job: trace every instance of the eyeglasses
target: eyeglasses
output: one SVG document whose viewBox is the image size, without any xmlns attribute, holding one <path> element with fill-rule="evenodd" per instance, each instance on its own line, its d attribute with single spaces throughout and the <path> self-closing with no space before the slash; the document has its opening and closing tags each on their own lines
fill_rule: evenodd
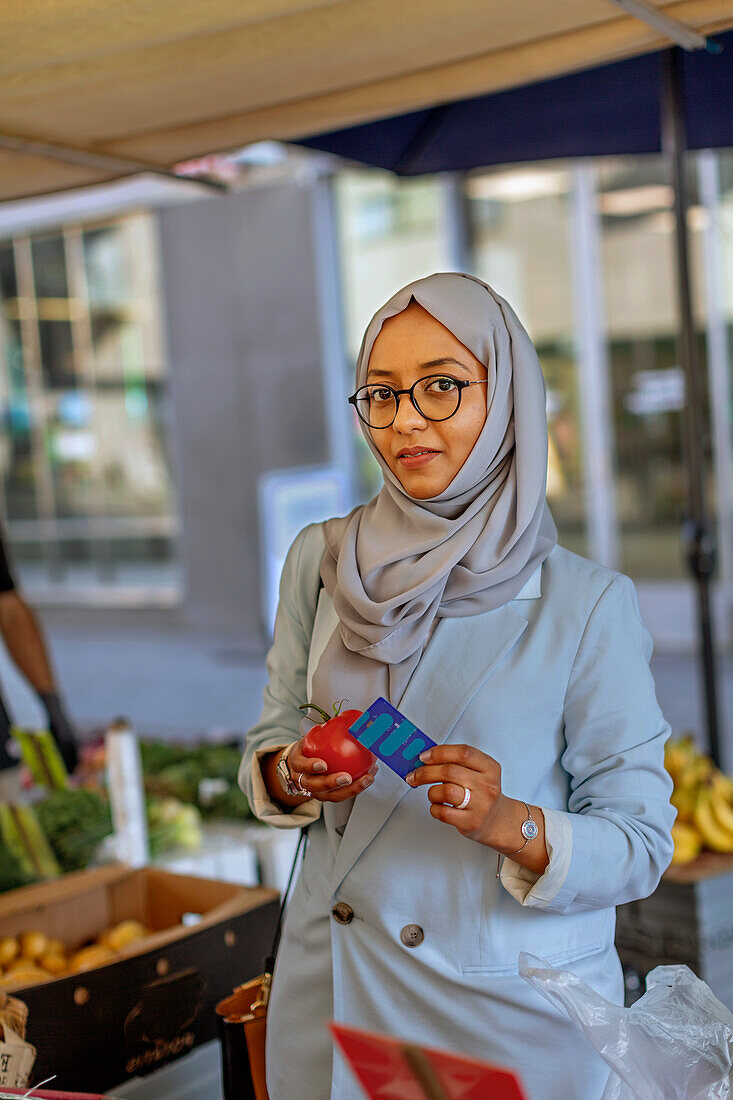
<svg viewBox="0 0 733 1100">
<path fill-rule="evenodd" d="M 436 375 L 417 380 L 409 389 L 398 389 L 382 383 L 373 383 L 359 388 L 348 400 L 354 407 L 359 417 L 367 426 L 379 429 L 390 427 L 396 418 L 401 395 L 408 394 L 413 405 L 420 415 L 431 421 L 443 421 L 453 416 L 458 410 L 463 390 L 470 385 L 485 383 L 488 379 L 470 380 L 457 380 L 449 376 Z"/>
</svg>

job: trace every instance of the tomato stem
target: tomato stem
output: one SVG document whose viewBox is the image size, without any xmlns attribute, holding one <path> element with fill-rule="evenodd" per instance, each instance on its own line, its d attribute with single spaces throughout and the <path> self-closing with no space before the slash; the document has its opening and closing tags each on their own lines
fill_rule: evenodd
<svg viewBox="0 0 733 1100">
<path fill-rule="evenodd" d="M 299 709 L 303 710 L 314 709 L 321 715 L 324 722 L 328 722 L 331 718 L 320 706 L 313 704 L 304 704 L 299 706 Z M 321 724 L 312 719 L 310 715 L 304 715 L 315 724 Z"/>
</svg>

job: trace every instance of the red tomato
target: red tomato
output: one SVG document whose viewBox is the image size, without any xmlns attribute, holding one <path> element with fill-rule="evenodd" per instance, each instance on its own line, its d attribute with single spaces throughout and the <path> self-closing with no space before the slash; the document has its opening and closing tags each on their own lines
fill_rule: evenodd
<svg viewBox="0 0 733 1100">
<path fill-rule="evenodd" d="M 367 774 L 375 760 L 373 754 L 349 733 L 348 729 L 363 712 L 354 709 L 346 711 L 327 721 L 313 727 L 304 737 L 302 743 L 303 755 L 310 758 L 319 758 L 326 762 L 329 773 L 347 772 L 355 781 Z"/>
</svg>

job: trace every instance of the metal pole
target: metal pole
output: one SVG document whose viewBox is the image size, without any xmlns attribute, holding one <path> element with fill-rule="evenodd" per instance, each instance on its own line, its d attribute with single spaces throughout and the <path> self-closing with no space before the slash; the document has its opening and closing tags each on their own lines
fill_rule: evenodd
<svg viewBox="0 0 733 1100">
<path fill-rule="evenodd" d="M 715 477 L 717 528 L 723 613 L 729 624 L 727 632 L 723 631 L 723 645 L 727 641 L 733 643 L 733 378 L 727 335 L 725 302 L 724 237 L 720 227 L 723 211 L 720 189 L 719 154 L 708 149 L 697 153 L 699 198 L 708 216 L 703 233 L 703 249 L 707 277 L 705 283 L 708 380 Z M 724 699 L 721 726 L 726 729 Z"/>
<path fill-rule="evenodd" d="M 448 172 L 442 176 L 442 192 L 444 219 L 447 231 L 451 271 L 474 273 L 472 238 L 465 184 L 464 173 L 458 172 Z"/>
<path fill-rule="evenodd" d="M 720 765 L 720 753 L 714 641 L 710 595 L 710 582 L 715 566 L 715 536 L 706 516 L 704 474 L 704 432 L 702 420 L 702 403 L 701 378 L 692 308 L 687 227 L 688 194 L 685 157 L 687 145 L 684 105 L 682 51 L 676 47 L 665 54 L 662 106 L 663 149 L 668 159 L 674 194 L 676 270 L 680 324 L 678 339 L 679 357 L 686 377 L 687 395 L 684 413 L 683 448 L 686 472 L 687 514 L 683 525 L 682 538 L 688 566 L 696 581 L 707 733 L 710 754 L 716 764 Z"/>
<path fill-rule="evenodd" d="M 597 209 L 596 172 L 591 162 L 579 161 L 572 170 L 571 213 L 574 305 L 578 368 L 578 387 L 582 428 L 581 435 L 584 459 L 583 472 L 586 494 L 589 557 L 612 569 L 618 569 L 618 527 L 614 490 L 615 444 L 612 429 L 612 405 L 600 242 L 600 221 Z"/>
</svg>

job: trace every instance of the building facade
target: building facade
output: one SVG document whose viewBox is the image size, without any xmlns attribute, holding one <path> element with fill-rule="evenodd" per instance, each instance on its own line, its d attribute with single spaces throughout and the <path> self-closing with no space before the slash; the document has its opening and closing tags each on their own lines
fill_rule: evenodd
<svg viewBox="0 0 733 1100">
<path fill-rule="evenodd" d="M 332 467 L 345 473 L 348 501 L 366 500 L 378 487 L 378 471 L 345 404 L 362 331 L 375 309 L 401 284 L 432 271 L 462 269 L 484 278 L 512 304 L 537 345 L 547 384 L 550 439 L 548 495 L 563 545 L 632 575 L 657 646 L 685 651 L 696 645 L 694 591 L 682 557 L 680 530 L 684 513 L 683 374 L 677 362 L 671 194 L 660 156 L 516 166 L 476 173 L 406 180 L 297 153 L 220 197 L 196 186 L 143 180 L 0 208 L 0 471 L 0 514 L 23 585 L 37 605 L 75 610 L 80 622 L 107 616 L 233 633 L 254 653 L 265 648 L 268 631 L 263 605 L 263 478 L 271 471 Z M 733 639 L 733 494 L 731 382 L 733 307 L 733 152 L 695 156 L 697 199 L 690 213 L 696 315 L 707 397 L 708 498 L 719 546 L 715 590 L 716 633 L 722 646 Z"/>
</svg>

